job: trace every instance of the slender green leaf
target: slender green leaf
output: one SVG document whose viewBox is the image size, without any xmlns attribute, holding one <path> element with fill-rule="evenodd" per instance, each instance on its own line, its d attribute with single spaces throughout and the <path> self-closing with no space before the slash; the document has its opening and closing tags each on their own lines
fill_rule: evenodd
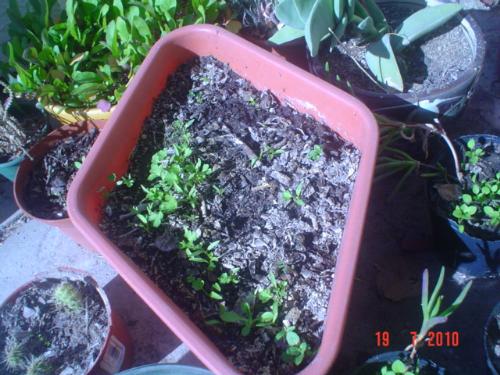
<svg viewBox="0 0 500 375">
<path fill-rule="evenodd" d="M 468 293 L 472 285 L 472 281 L 469 281 L 456 299 L 452 304 L 452 305 L 445 310 L 441 313 L 441 316 L 447 317 L 451 315 L 461 304 L 464 300 Z"/>
<path fill-rule="evenodd" d="M 444 280 L 445 273 L 445 269 L 442 265 L 440 272 L 437 282 L 435 286 L 432 294 L 429 301 L 428 308 L 432 311 L 437 300 L 443 284 Z"/>
</svg>

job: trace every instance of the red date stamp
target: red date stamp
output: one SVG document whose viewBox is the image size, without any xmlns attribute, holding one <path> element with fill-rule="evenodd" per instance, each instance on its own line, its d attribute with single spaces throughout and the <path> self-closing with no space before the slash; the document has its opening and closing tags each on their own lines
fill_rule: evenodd
<svg viewBox="0 0 500 375">
<path fill-rule="evenodd" d="M 428 331 L 426 340 L 424 344 L 428 347 L 458 347 L 460 344 L 460 335 L 458 331 Z M 377 331 L 375 333 L 376 347 L 390 347 L 390 333 L 387 331 Z M 412 343 L 414 345 L 418 336 L 418 332 L 414 331 L 410 332 Z"/>
</svg>

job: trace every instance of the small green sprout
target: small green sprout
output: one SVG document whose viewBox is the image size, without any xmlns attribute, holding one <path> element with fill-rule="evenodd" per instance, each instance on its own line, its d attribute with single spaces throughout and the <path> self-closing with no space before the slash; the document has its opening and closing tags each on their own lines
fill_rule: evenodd
<svg viewBox="0 0 500 375">
<path fill-rule="evenodd" d="M 256 106 L 257 104 L 257 102 L 255 98 L 253 97 L 249 97 L 247 101 L 249 105 L 250 104 L 252 106 Z"/>
<path fill-rule="evenodd" d="M 294 191 L 294 194 L 288 190 L 283 191 L 282 194 L 282 198 L 285 202 L 289 202 L 293 200 L 293 202 L 299 206 L 301 206 L 305 205 L 305 203 L 301 198 L 303 184 L 299 183 L 296 187 Z"/>
<path fill-rule="evenodd" d="M 31 356 L 29 360 L 27 361 L 26 366 L 26 375 L 49 375 L 53 373 L 51 367 L 43 357 L 37 357 Z"/>
<path fill-rule="evenodd" d="M 194 276 L 190 275 L 187 277 L 187 281 L 191 286 L 194 290 L 198 291 L 202 291 L 204 287 L 205 283 L 205 282 L 203 279 L 199 278 L 195 278 Z"/>
<path fill-rule="evenodd" d="M 74 165 L 76 169 L 80 169 L 82 166 L 85 160 L 85 156 L 84 156 L 79 160 L 81 161 L 76 161 L 75 160 Z"/>
<path fill-rule="evenodd" d="M 491 226 L 496 227 L 500 225 L 500 206 L 495 209 L 493 207 L 489 206 L 484 206 L 483 210 L 486 216 L 488 216 L 490 219 Z"/>
<path fill-rule="evenodd" d="M 309 151 L 308 156 L 310 160 L 315 161 L 319 160 L 323 153 L 323 151 L 322 146 L 318 145 L 316 145 Z"/>
<path fill-rule="evenodd" d="M 129 188 L 131 188 L 134 184 L 134 180 L 130 174 L 126 174 L 128 175 L 122 177 L 121 179 L 116 182 L 116 185 L 119 186 L 123 185 Z"/>
<path fill-rule="evenodd" d="M 206 248 L 199 240 L 201 236 L 201 230 L 192 231 L 185 227 L 184 230 L 184 238 L 179 244 L 179 248 L 183 250 L 188 260 L 195 263 L 206 263 L 208 271 L 214 271 L 217 265 L 218 261 L 218 257 L 214 254 L 212 250 L 218 247 L 219 241 L 215 241 L 210 243 Z"/>
<path fill-rule="evenodd" d="M 402 360 L 397 359 L 388 366 L 384 366 L 381 370 L 381 375 L 417 375 L 419 372 L 417 367 L 415 371 L 411 371 L 411 370 L 409 366 L 405 365 L 405 364 Z"/>
<path fill-rule="evenodd" d="M 225 272 L 221 274 L 218 278 L 218 282 L 222 285 L 237 284 L 239 283 L 239 279 L 237 274 L 239 270 L 238 268 L 234 268 L 228 272 Z"/>
<path fill-rule="evenodd" d="M 474 139 L 469 139 L 466 145 L 467 150 L 465 152 L 465 157 L 468 163 L 473 165 L 478 163 L 482 156 L 484 156 L 485 152 L 479 147 L 476 148 L 476 144 Z"/>
<path fill-rule="evenodd" d="M 280 155 L 284 152 L 284 150 L 280 148 L 276 148 L 271 146 L 264 145 L 262 149 L 260 150 L 259 155 L 255 157 L 250 160 L 250 164 L 251 168 L 255 168 L 257 165 L 260 161 L 261 163 L 265 156 L 269 162 L 270 161 L 271 161 L 276 157 Z"/>
<path fill-rule="evenodd" d="M 215 185 L 213 187 L 214 192 L 219 196 L 220 196 L 224 195 L 225 189 Z"/>
<path fill-rule="evenodd" d="M 53 293 L 53 300 L 56 305 L 66 309 L 70 311 L 80 311 L 83 307 L 83 299 L 81 294 L 79 290 L 70 282 L 65 281 L 60 283 L 55 289 Z"/>
<path fill-rule="evenodd" d="M 306 342 L 301 340 L 300 336 L 296 332 L 294 326 L 290 326 L 287 321 L 283 321 L 284 325 L 281 329 L 275 336 L 275 341 L 284 341 L 287 346 L 285 350 L 282 355 L 283 360 L 286 362 L 293 363 L 297 366 L 301 364 L 304 360 L 305 356 L 311 354 L 311 348 Z"/>
<path fill-rule="evenodd" d="M 9 337 L 6 341 L 4 348 L 3 361 L 8 369 L 12 370 L 21 369 L 24 365 L 24 358 L 23 345 L 19 342 L 13 337 Z"/>
</svg>

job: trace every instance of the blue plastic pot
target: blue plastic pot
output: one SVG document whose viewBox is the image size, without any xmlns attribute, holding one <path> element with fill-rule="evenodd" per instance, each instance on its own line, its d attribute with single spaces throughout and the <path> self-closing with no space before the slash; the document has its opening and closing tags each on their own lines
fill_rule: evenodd
<svg viewBox="0 0 500 375">
<path fill-rule="evenodd" d="M 8 179 L 13 182 L 20 164 L 24 158 L 24 155 L 20 155 L 22 156 L 17 157 L 12 160 L 5 163 L 0 163 L 0 174 L 7 178 Z"/>
<path fill-rule="evenodd" d="M 457 222 L 450 217 L 450 212 L 445 212 L 437 200 L 439 199 L 436 194 L 430 193 L 430 200 L 432 203 L 432 213 L 433 225 L 437 248 L 446 255 L 448 263 L 460 273 L 466 277 L 476 277 L 495 278 L 500 277 L 500 234 L 489 231 L 476 228 L 466 227 L 463 233 L 459 232 Z M 474 139 L 476 143 L 480 144 L 486 141 L 496 144 L 500 144 L 500 137 L 486 134 L 472 135 L 463 136 L 457 139 L 456 144 L 460 147 L 456 148 L 459 153 L 463 151 L 465 145 L 469 139 Z M 448 152 L 443 152 L 438 159 L 449 171 L 452 167 Z M 429 191 L 434 190 L 429 187 Z"/>
<path fill-rule="evenodd" d="M 205 369 L 196 367 L 180 365 L 160 364 L 155 365 L 148 365 L 135 368 L 124 371 L 117 374 L 118 375 L 212 375 L 212 373 Z"/>
</svg>

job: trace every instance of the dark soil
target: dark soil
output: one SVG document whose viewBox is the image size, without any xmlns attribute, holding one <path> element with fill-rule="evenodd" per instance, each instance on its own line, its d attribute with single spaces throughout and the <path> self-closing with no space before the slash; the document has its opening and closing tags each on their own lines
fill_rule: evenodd
<svg viewBox="0 0 500 375">
<path fill-rule="evenodd" d="M 98 134 L 98 128 L 93 128 L 88 132 L 82 132 L 62 140 L 45 155 L 34 167 L 30 179 L 25 188 L 25 196 L 26 202 L 31 211 L 38 217 L 45 219 L 59 219 L 68 217 L 66 209 L 66 198 L 69 187 L 78 169 L 79 163 L 83 162 Z"/>
<path fill-rule="evenodd" d="M 23 369 L 8 369 L 5 364 L 5 347 L 7 340 L 14 339 L 22 345 L 23 357 L 30 358 L 31 356 L 43 358 L 50 367 L 48 374 L 74 375 L 87 373 L 97 358 L 106 338 L 108 330 L 108 321 L 106 308 L 98 292 L 92 284 L 81 280 L 47 278 L 33 283 L 29 288 L 20 293 L 13 303 L 7 304 L 0 309 L 0 374 L 5 375 L 23 375 L 27 372 Z M 53 298 L 54 291 L 58 284 L 63 281 L 71 282 L 79 291 L 84 300 L 84 309 L 80 311 L 68 311 L 54 303 Z"/>
<path fill-rule="evenodd" d="M 282 345 L 276 344 L 273 337 L 278 328 L 254 329 L 247 338 L 240 335 L 240 327 L 235 325 L 211 326 L 204 324 L 206 320 L 218 318 L 219 303 L 194 290 L 185 280 L 190 275 L 198 276 L 204 273 L 203 265 L 189 262 L 177 246 L 182 237 L 183 227 L 201 230 L 203 242 L 221 241 L 214 251 L 219 258 L 219 271 L 238 268 L 239 283 L 222 291 L 227 308 L 239 312 L 240 303 L 252 296 L 255 289 L 268 287 L 270 273 L 287 282 L 287 297 L 280 307 L 278 322 L 285 320 L 296 326 L 298 334 L 316 350 L 320 342 L 340 242 L 359 161 L 359 151 L 325 126 L 287 106 L 281 105 L 271 93 L 257 91 L 251 84 L 211 57 L 202 57 L 182 66 L 170 77 L 166 89 L 155 102 L 151 115 L 144 124 L 143 133 L 131 159 L 129 172 L 136 182 L 131 189 L 120 185 L 110 195 L 104 214 L 102 228 L 118 246 L 124 252 L 191 317 L 241 371 L 248 374 L 282 374 L 296 372 L 297 368 L 280 360 Z M 144 231 L 132 211 L 145 197 L 140 185 L 150 186 L 147 177 L 151 156 L 163 147 L 170 151 L 176 141 L 170 124 L 177 119 L 185 121 L 194 120 L 190 128 L 194 156 L 211 165 L 214 170 L 208 181 L 199 190 L 202 200 L 195 210 L 181 209 L 167 216 L 159 230 Z M 286 190 L 294 191 L 302 182 L 304 206 L 282 200 L 281 193 Z M 273 157 L 266 154 L 252 168 L 251 161 L 269 147 L 282 150 L 280 155 Z M 314 145 L 322 145 L 324 151 L 319 160 L 313 161 L 307 156 Z"/>
<path fill-rule="evenodd" d="M 469 68 L 473 60 L 473 51 L 468 41 L 464 30 L 460 25 L 460 19 L 457 17 L 432 33 L 414 43 L 398 54 L 398 63 L 403 79 L 405 87 L 404 92 L 419 94 L 424 94 L 455 81 Z M 352 30 L 347 34 L 353 37 L 344 42 L 329 55 L 328 48 L 324 48 L 321 52 L 318 59 L 311 61 L 314 71 L 322 75 L 328 75 L 324 70 L 324 65 L 327 60 L 331 68 L 328 80 L 336 84 L 341 85 L 348 81 L 352 86 L 375 92 L 385 92 L 382 88 L 376 84 L 353 62 L 352 58 L 356 59 L 363 67 L 371 75 L 365 60 L 367 45 L 362 43 L 359 38 L 355 38 Z M 407 6 L 387 5 L 381 7 L 390 25 L 394 30 L 407 17 L 418 9 L 416 8 L 411 9 Z M 391 92 L 397 91 L 386 86 L 386 91 Z M 340 82 L 336 79 L 338 74 Z"/>
</svg>

